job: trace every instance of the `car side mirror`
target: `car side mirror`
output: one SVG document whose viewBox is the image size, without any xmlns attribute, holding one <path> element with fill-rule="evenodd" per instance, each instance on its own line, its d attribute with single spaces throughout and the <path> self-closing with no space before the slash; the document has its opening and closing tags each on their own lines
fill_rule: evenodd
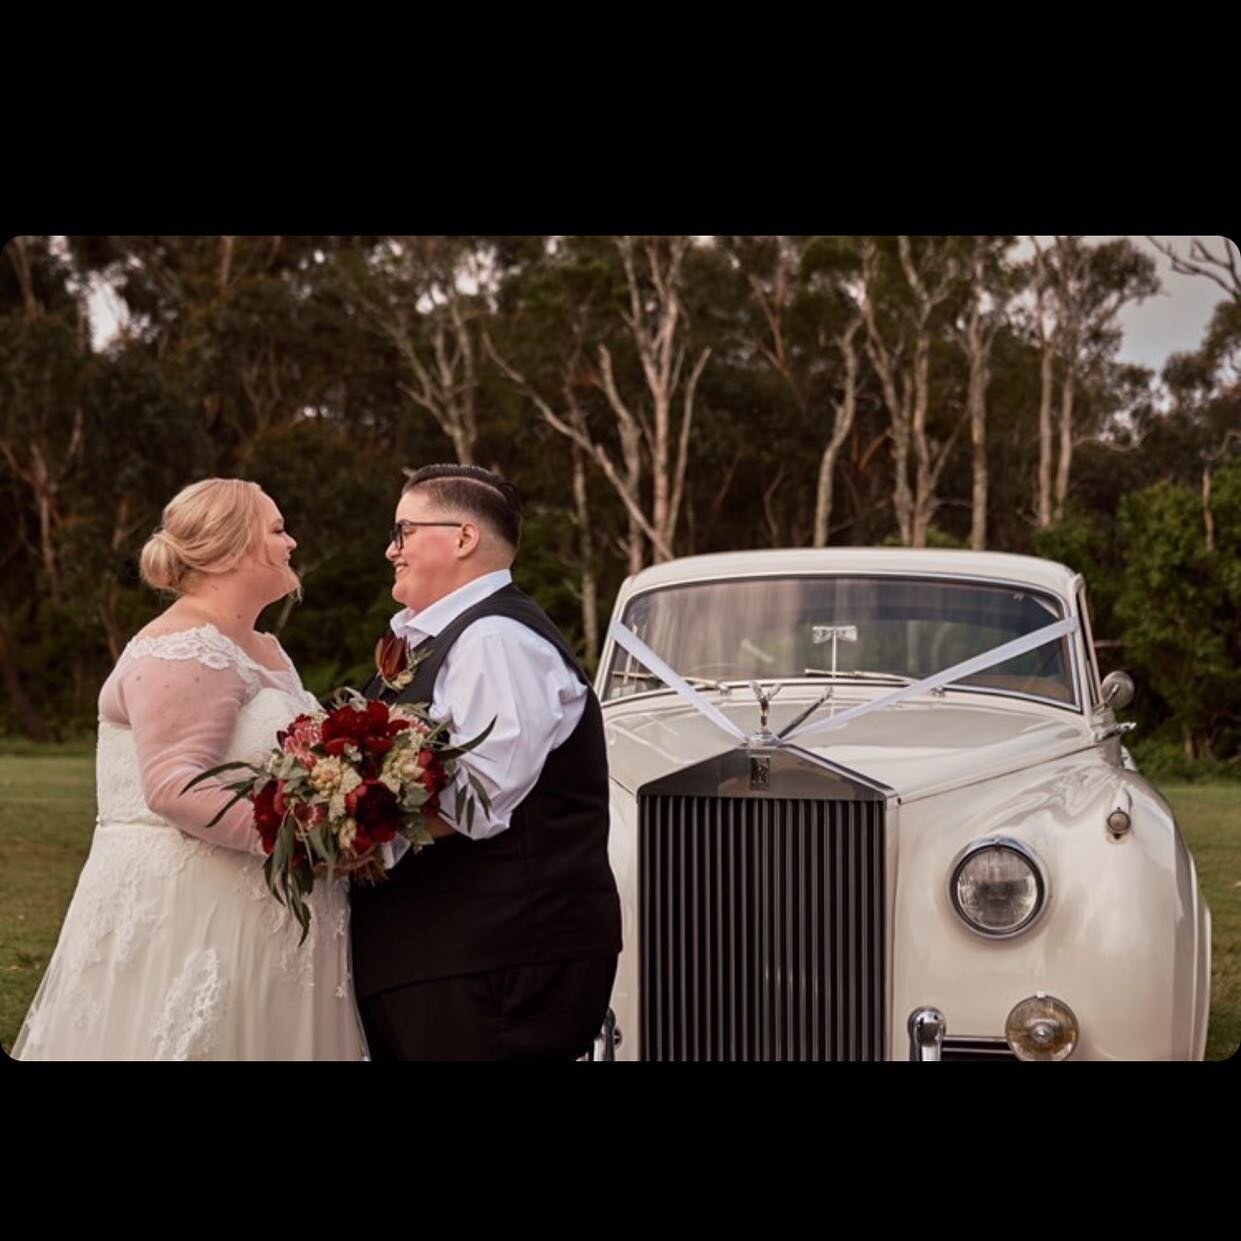
<svg viewBox="0 0 1241 1241">
<path fill-rule="evenodd" d="M 1114 710 L 1122 709 L 1131 703 L 1135 694 L 1135 683 L 1129 675 L 1122 671 L 1112 671 L 1103 681 L 1101 685 L 1103 705 Z"/>
</svg>

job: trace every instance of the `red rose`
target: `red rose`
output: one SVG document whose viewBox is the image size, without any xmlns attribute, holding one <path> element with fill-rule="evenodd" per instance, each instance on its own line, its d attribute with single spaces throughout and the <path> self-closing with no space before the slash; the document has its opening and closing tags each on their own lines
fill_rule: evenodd
<svg viewBox="0 0 1241 1241">
<path fill-rule="evenodd" d="M 423 774 L 419 782 L 428 793 L 435 794 L 447 785 L 447 778 L 443 763 L 437 752 L 429 748 L 424 748 L 419 752 L 418 761 L 423 769 Z"/>
<path fill-rule="evenodd" d="M 361 713 L 348 706 L 335 709 L 328 714 L 322 725 L 321 734 L 323 747 L 331 756 L 339 756 L 347 745 L 356 743 L 359 733 L 359 718 Z"/>
<path fill-rule="evenodd" d="M 293 813 L 299 824 L 307 828 L 317 827 L 327 819 L 327 808 L 322 804 L 311 805 L 300 801 L 292 806 Z"/>
<path fill-rule="evenodd" d="M 392 720 L 386 704 L 373 700 L 361 711 L 349 706 L 338 708 L 329 714 L 322 727 L 322 737 L 325 751 L 338 757 L 349 744 L 356 745 L 365 757 L 379 759 L 392 748 L 392 737 L 409 726 L 405 720 Z"/>
<path fill-rule="evenodd" d="M 354 845 L 355 851 L 361 853 L 372 845 L 390 842 L 397 833 L 401 820 L 401 814 L 395 794 L 385 785 L 377 781 L 368 781 L 346 796 L 346 807 L 357 824 L 357 834 Z"/>
<path fill-rule="evenodd" d="M 255 826 L 261 837 L 266 854 L 272 853 L 283 818 L 283 814 L 277 811 L 275 804 L 277 796 L 280 791 L 279 782 L 270 780 L 251 798 L 253 806 Z"/>
</svg>

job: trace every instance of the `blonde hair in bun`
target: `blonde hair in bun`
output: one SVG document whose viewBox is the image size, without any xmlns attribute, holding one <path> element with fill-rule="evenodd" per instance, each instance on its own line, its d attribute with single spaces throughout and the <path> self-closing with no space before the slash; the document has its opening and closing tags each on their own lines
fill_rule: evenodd
<svg viewBox="0 0 1241 1241">
<path fill-rule="evenodd" d="M 143 581 L 156 590 L 181 594 L 187 579 L 194 573 L 218 574 L 231 570 L 259 541 L 262 527 L 261 488 L 255 483 L 238 479 L 209 478 L 185 487 L 164 507 L 160 525 L 144 545 L 140 554 L 140 571 Z"/>
</svg>

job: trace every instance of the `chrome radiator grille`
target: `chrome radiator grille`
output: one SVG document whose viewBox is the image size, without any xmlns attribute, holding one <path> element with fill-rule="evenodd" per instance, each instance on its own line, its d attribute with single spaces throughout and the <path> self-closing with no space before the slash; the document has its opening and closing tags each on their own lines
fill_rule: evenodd
<svg viewBox="0 0 1241 1241">
<path fill-rule="evenodd" d="M 885 937 L 884 808 L 882 801 L 648 795 L 640 797 L 641 1013 L 643 1060 L 875 1060 L 883 1058 Z"/>
</svg>

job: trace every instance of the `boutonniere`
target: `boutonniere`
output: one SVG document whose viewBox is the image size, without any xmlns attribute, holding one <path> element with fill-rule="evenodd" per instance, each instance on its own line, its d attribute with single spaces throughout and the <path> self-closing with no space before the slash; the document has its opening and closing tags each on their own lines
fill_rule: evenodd
<svg viewBox="0 0 1241 1241">
<path fill-rule="evenodd" d="M 406 641 L 389 630 L 378 642 L 375 653 L 375 661 L 379 677 L 387 688 L 398 693 L 406 688 L 413 679 L 415 663 L 411 662 Z"/>
</svg>

